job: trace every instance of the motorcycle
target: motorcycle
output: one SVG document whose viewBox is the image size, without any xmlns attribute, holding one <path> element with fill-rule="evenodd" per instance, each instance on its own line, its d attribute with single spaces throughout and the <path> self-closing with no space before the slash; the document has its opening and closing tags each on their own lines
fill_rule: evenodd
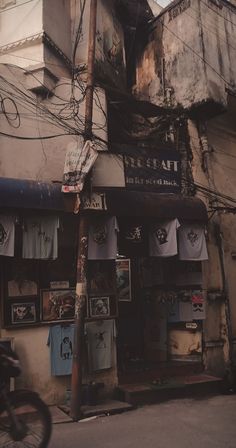
<svg viewBox="0 0 236 448">
<path fill-rule="evenodd" d="M 46 448 L 50 440 L 52 425 L 51 415 L 47 405 L 43 401 L 37 393 L 29 390 L 17 390 L 9 391 L 10 378 L 19 376 L 21 372 L 21 367 L 19 359 L 17 355 L 13 350 L 7 349 L 0 344 L 0 448 L 21 448 L 25 447 L 40 448 Z"/>
</svg>

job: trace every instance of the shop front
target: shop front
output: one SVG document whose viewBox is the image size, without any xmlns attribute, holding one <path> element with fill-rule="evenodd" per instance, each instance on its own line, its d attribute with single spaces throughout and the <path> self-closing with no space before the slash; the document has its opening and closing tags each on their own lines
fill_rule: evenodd
<svg viewBox="0 0 236 448">
<path fill-rule="evenodd" d="M 207 216 L 204 204 L 197 198 L 185 198 L 180 195 L 136 192 L 110 191 L 105 192 L 107 212 L 97 212 L 90 217 L 89 247 L 96 239 L 98 248 L 92 257 L 89 249 L 89 306 L 90 318 L 115 319 L 116 327 L 117 369 L 119 384 L 153 380 L 158 378 L 186 372 L 202 371 L 202 325 L 205 318 L 205 298 L 202 274 L 202 263 L 208 258 L 206 246 L 205 231 Z M 94 302 L 102 308 L 95 317 L 91 315 Z M 104 253 L 103 242 L 106 238 L 109 251 Z M 112 222 L 113 232 L 108 232 Z M 100 250 L 103 245 L 103 254 Z M 109 252 L 112 247 L 113 253 Z"/>
<path fill-rule="evenodd" d="M 46 185 L 22 181 L 4 180 L 8 193 L 8 204 L 4 203 L 7 194 L 0 197 L 2 205 L 1 218 L 11 218 L 14 240 L 10 248 L 3 244 L 1 250 L 11 250 L 9 254 L 1 252 L 1 339 L 12 338 L 24 364 L 24 375 L 19 379 L 21 386 L 34 388 L 50 403 L 65 403 L 66 389 L 70 390 L 73 344 L 73 329 L 76 277 L 78 222 L 81 213 L 87 213 L 89 225 L 88 264 L 88 294 L 85 321 L 85 340 L 83 366 L 83 384 L 95 383 L 104 385 L 104 393 L 111 393 L 118 384 L 150 380 L 169 375 L 191 365 L 200 370 L 202 362 L 202 326 L 205 316 L 205 298 L 202 274 L 202 264 L 207 258 L 205 231 L 207 216 L 205 205 L 199 199 L 166 192 L 140 191 L 112 188 L 101 189 L 83 201 L 79 214 L 67 213 L 62 200 L 61 185 Z M 50 251 L 46 250 L 49 240 L 41 230 L 45 224 L 51 233 Z"/>
<path fill-rule="evenodd" d="M 117 244 L 112 260 L 97 260 L 99 267 L 108 274 L 105 263 L 110 263 L 110 273 L 107 278 L 111 283 L 114 278 L 115 287 L 110 289 L 110 296 L 104 293 L 112 305 L 112 315 L 116 323 L 117 374 L 119 384 L 153 380 L 163 376 L 169 376 L 190 371 L 194 372 L 203 370 L 203 323 L 206 316 L 205 301 L 206 297 L 201 265 L 208 259 L 206 240 L 207 211 L 204 203 L 196 197 L 183 195 L 181 186 L 182 178 L 180 153 L 170 144 L 159 144 L 158 148 L 148 150 L 142 147 L 119 146 L 118 153 L 100 154 L 93 170 L 93 191 L 102 196 L 99 209 L 90 219 L 94 223 L 99 221 L 99 217 L 116 217 L 114 234 Z M 90 208 L 87 202 L 85 208 Z"/>
<path fill-rule="evenodd" d="M 72 355 L 74 310 L 76 278 L 77 238 L 78 217 L 66 211 L 61 192 L 61 184 L 2 178 L 0 178 L 0 202 L 1 206 L 0 221 L 1 236 L 0 253 L 1 302 L 0 341 L 12 344 L 19 355 L 22 365 L 22 375 L 16 379 L 15 387 L 31 388 L 40 393 L 47 403 L 52 404 L 65 401 L 66 389 L 70 387 Z M 53 364 L 57 352 L 61 361 L 59 375 L 54 371 Z M 52 338 L 57 332 L 57 337 L 52 345 Z"/>
</svg>

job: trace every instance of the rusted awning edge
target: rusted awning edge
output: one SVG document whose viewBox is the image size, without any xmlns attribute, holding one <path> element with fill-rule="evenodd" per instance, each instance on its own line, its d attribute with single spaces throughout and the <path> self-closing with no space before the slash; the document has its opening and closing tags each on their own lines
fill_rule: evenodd
<svg viewBox="0 0 236 448">
<path fill-rule="evenodd" d="M 65 211 L 64 198 L 61 192 L 61 183 L 43 182 L 31 180 L 8 178 L 0 177 L 0 207 L 3 208 L 30 209 L 35 209 L 57 211 Z"/>
<path fill-rule="evenodd" d="M 202 200 L 196 197 L 188 197 L 177 194 L 146 192 L 138 192 L 121 189 L 110 189 L 102 192 L 105 194 L 107 208 L 106 212 L 113 215 L 130 217 L 135 216 L 147 218 L 158 218 L 162 219 L 175 218 L 206 222 L 208 218 L 206 206 Z M 63 194 L 61 191 L 61 182 L 43 182 L 28 180 L 5 178 L 0 178 L 0 208 L 35 209 L 56 211 L 73 213 L 75 205 L 76 195 L 70 194 Z M 80 211 L 82 213 L 82 206 Z"/>
<path fill-rule="evenodd" d="M 106 191 L 106 197 L 107 211 L 111 214 L 119 216 L 133 216 L 155 218 L 165 219 L 173 218 L 177 218 L 180 220 L 193 220 L 199 222 L 207 222 L 208 218 L 206 206 L 202 200 L 196 197 L 188 197 L 176 194 L 171 194 L 146 192 L 122 191 Z"/>
</svg>

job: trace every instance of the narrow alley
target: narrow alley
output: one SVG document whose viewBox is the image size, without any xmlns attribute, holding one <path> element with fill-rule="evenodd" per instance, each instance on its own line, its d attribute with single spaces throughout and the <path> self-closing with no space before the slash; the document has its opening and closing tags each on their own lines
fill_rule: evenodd
<svg viewBox="0 0 236 448">
<path fill-rule="evenodd" d="M 236 395 L 221 395 L 198 399 L 185 399 L 175 400 L 155 405 L 142 407 L 135 410 L 116 415 L 100 417 L 96 419 L 81 421 L 77 423 L 54 424 L 50 448 L 101 448 L 139 448 L 143 447 L 150 448 L 168 448 L 172 447 L 179 448 L 235 448 L 236 434 L 235 416 L 236 412 Z"/>
</svg>

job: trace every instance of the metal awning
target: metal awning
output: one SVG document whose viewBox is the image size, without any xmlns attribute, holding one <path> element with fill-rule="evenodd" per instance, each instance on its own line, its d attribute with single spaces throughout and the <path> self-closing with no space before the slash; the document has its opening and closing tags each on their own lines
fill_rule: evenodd
<svg viewBox="0 0 236 448">
<path fill-rule="evenodd" d="M 36 209 L 58 211 L 64 211 L 64 196 L 61 192 L 61 183 L 40 182 L 29 180 L 6 178 L 0 178 L 0 207 L 5 208 L 32 209 Z"/>
<path fill-rule="evenodd" d="M 199 222 L 207 222 L 208 217 L 206 207 L 203 201 L 195 197 L 186 197 L 175 194 L 166 194 L 146 192 L 140 192 L 111 190 L 106 192 L 106 203 L 108 212 L 117 216 L 133 216 L 163 219 L 176 218 L 186 220 L 193 220 Z"/>
<path fill-rule="evenodd" d="M 105 191 L 107 210 L 108 213 L 113 215 L 130 217 L 135 216 L 146 218 L 156 218 L 165 219 L 174 218 L 192 220 L 196 221 L 207 222 L 207 210 L 205 204 L 199 198 L 193 197 L 186 197 L 176 194 L 170 194 L 147 192 L 141 192 L 129 191 L 122 189 L 111 189 Z M 75 203 L 76 195 L 70 194 L 64 195 L 61 191 L 61 183 L 39 182 L 30 180 L 26 180 L 5 178 L 0 178 L 0 207 L 5 208 L 28 209 L 36 209 L 56 211 L 66 211 L 73 212 Z"/>
</svg>

